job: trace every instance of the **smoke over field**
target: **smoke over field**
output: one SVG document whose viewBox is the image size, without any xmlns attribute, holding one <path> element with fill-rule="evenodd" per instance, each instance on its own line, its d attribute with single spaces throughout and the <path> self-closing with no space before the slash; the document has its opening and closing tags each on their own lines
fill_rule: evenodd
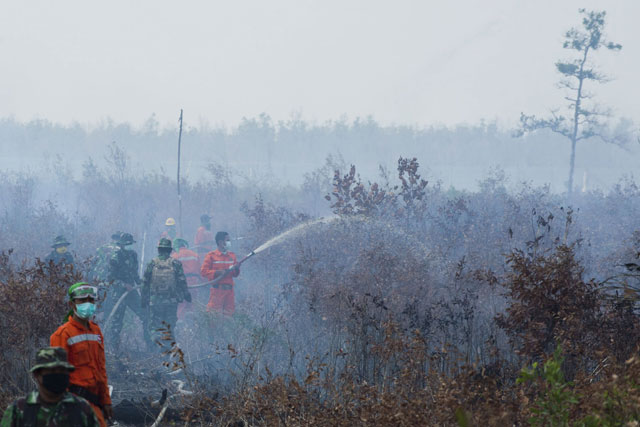
<svg viewBox="0 0 640 427">
<path fill-rule="evenodd" d="M 118 0 L 100 3 L 71 0 L 64 2 L 10 2 L 0 18 L 0 158 L 0 426 L 27 424 L 68 425 L 105 416 L 111 425 L 292 426 L 521 426 L 637 426 L 640 422 L 640 188 L 635 175 L 640 159 L 637 27 L 640 1 L 620 0 L 607 11 L 593 10 L 595 0 L 446 2 L 352 0 L 241 2 Z"/>
<path fill-rule="evenodd" d="M 635 312 L 637 270 L 640 191 L 633 180 L 622 181 L 605 192 L 577 192 L 570 200 L 545 186 L 509 185 L 505 175 L 497 171 L 479 182 L 477 191 L 457 191 L 422 179 L 422 163 L 416 158 L 399 158 L 395 170 L 384 170 L 376 181 L 362 181 L 356 168 L 329 158 L 323 168 L 308 173 L 309 180 L 301 186 L 276 186 L 238 179 L 232 171 L 212 164 L 207 179 L 183 182 L 183 237 L 191 242 L 201 213 L 212 213 L 212 229 L 230 232 L 233 251 L 242 256 L 275 238 L 244 264 L 236 283 L 236 312 L 231 318 L 206 311 L 208 291 L 196 295 L 193 311 L 165 331 L 166 339 L 156 353 L 145 348 L 140 320 L 127 311 L 120 348 L 116 351 L 106 337 L 107 363 L 116 411 L 122 422 L 151 423 L 166 402 L 163 417 L 224 425 L 231 422 L 308 424 L 411 423 L 452 423 L 458 419 L 504 423 L 523 422 L 545 396 L 548 378 L 535 387 L 516 383 L 520 368 L 545 361 L 559 348 L 565 380 L 573 380 L 575 393 L 603 393 L 615 386 L 633 395 L 631 369 L 636 369 L 637 319 Z M 3 179 L 2 232 L 1 342 L 8 357 L 2 361 L 3 404 L 31 388 L 26 370 L 36 348 L 45 344 L 65 312 L 65 288 L 89 273 L 98 248 L 117 230 L 131 232 L 136 240 L 133 249 L 148 262 L 154 255 L 165 217 L 176 217 L 175 180 L 161 174 L 138 174 L 129 166 L 125 150 L 112 146 L 104 168 L 86 161 L 82 178 L 43 179 L 34 174 L 6 174 Z M 75 268 L 41 264 L 54 236 L 64 234 L 76 259 Z M 610 407 L 594 398 L 565 406 L 578 414 L 606 414 Z M 166 388 L 169 397 L 156 407 L 152 406 Z M 46 191 L 62 197 L 42 201 Z"/>
</svg>

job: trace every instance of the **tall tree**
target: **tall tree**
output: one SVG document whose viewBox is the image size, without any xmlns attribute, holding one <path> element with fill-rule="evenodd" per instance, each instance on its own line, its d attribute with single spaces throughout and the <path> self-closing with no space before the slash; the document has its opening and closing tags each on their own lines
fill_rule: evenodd
<svg viewBox="0 0 640 427">
<path fill-rule="evenodd" d="M 609 111 L 600 107 L 594 102 L 588 102 L 594 96 L 585 89 L 586 82 L 604 83 L 610 80 L 607 76 L 597 71 L 594 64 L 590 61 L 592 53 L 602 48 L 618 52 L 623 46 L 606 40 L 603 33 L 605 25 L 605 11 L 587 11 L 581 8 L 579 12 L 583 15 L 582 28 L 572 28 L 566 32 L 563 47 L 575 51 L 575 58 L 567 61 L 558 61 L 555 65 L 557 70 L 562 76 L 559 86 L 566 91 L 565 100 L 569 101 L 562 114 L 561 109 L 552 110 L 550 118 L 539 118 L 521 113 L 520 122 L 520 128 L 516 133 L 519 137 L 525 133 L 541 129 L 549 129 L 564 136 L 570 140 L 571 144 L 569 175 L 567 185 L 568 195 L 572 194 L 576 146 L 578 141 L 593 137 L 597 137 L 606 142 L 621 144 L 625 141 L 625 134 L 610 135 L 602 130 L 607 128 L 603 120 L 610 115 Z"/>
</svg>

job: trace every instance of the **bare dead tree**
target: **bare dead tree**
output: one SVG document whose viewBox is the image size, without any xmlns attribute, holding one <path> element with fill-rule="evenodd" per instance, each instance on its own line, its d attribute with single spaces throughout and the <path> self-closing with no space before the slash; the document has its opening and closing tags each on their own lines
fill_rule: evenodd
<svg viewBox="0 0 640 427">
<path fill-rule="evenodd" d="M 569 60 L 555 62 L 556 69 L 563 76 L 558 86 L 567 92 L 564 98 L 570 103 L 565 107 L 563 115 L 560 109 L 552 110 L 550 118 L 540 118 L 522 113 L 520 119 L 520 127 L 516 132 L 516 137 L 541 129 L 548 129 L 569 139 L 571 143 L 571 150 L 569 166 L 569 176 L 567 184 L 568 195 L 572 195 L 576 146 L 577 142 L 588 138 L 597 137 L 606 142 L 623 145 L 628 137 L 624 132 L 619 132 L 616 136 L 602 130 L 606 128 L 605 118 L 610 116 L 610 112 L 592 102 L 588 106 L 587 101 L 593 99 L 593 94 L 586 91 L 585 84 L 588 82 L 605 83 L 610 80 L 607 76 L 598 71 L 590 59 L 592 52 L 602 48 L 613 51 L 619 51 L 623 46 L 606 40 L 603 33 L 605 25 L 605 11 L 587 11 L 581 8 L 579 12 L 583 15 L 582 24 L 583 28 L 572 28 L 566 32 L 563 47 L 576 51 L 576 58 Z"/>
</svg>

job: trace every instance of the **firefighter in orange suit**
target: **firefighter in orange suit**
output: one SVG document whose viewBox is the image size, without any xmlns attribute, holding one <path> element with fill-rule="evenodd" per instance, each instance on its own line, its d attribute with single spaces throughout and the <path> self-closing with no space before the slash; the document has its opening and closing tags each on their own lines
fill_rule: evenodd
<svg viewBox="0 0 640 427">
<path fill-rule="evenodd" d="M 201 226 L 197 230 L 194 240 L 194 249 L 198 255 L 201 264 L 204 260 L 206 254 L 213 250 L 214 244 L 214 237 L 211 231 L 211 216 L 207 214 L 203 214 L 200 218 Z"/>
<path fill-rule="evenodd" d="M 202 282 L 202 278 L 200 274 L 200 263 L 197 254 L 188 248 L 188 243 L 185 239 L 177 238 L 173 242 L 173 252 L 171 257 L 181 262 L 186 279 L 188 288 L 196 285 Z M 193 308 L 191 302 L 184 301 L 178 304 L 177 319 L 182 319 L 185 312 L 190 312 Z M 198 293 L 202 288 L 188 289 L 195 301 L 201 301 L 204 298 L 198 298 Z"/>
<path fill-rule="evenodd" d="M 215 237 L 217 249 L 207 254 L 201 269 L 201 275 L 209 280 L 213 280 L 225 274 L 227 275 L 217 283 L 211 287 L 209 301 L 207 307 L 207 312 L 215 311 L 229 316 L 233 314 L 235 309 L 234 283 L 233 278 L 238 276 L 240 272 L 235 253 L 229 251 L 231 244 L 228 232 L 218 232 Z"/>
<path fill-rule="evenodd" d="M 91 321 L 95 312 L 95 302 L 97 298 L 97 289 L 84 282 L 80 282 L 71 286 L 68 291 L 71 310 L 68 316 L 68 320 L 53 333 L 50 338 L 50 346 L 55 347 L 61 347 L 65 349 L 68 355 L 68 360 L 76 369 L 70 373 L 70 380 L 69 391 L 89 401 L 95 412 L 101 426 L 107 426 L 105 419 L 111 418 L 112 414 L 111 400 L 108 389 L 103 335 L 98 325 Z"/>
</svg>

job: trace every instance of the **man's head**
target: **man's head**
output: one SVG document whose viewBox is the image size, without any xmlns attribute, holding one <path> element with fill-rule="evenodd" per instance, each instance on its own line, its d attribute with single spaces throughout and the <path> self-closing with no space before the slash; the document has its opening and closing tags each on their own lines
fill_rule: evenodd
<svg viewBox="0 0 640 427">
<path fill-rule="evenodd" d="M 176 222 L 174 218 L 170 217 L 165 221 L 165 225 L 167 233 L 171 238 L 174 238 L 176 234 Z"/>
<path fill-rule="evenodd" d="M 97 298 L 97 288 L 94 287 L 85 282 L 80 282 L 71 286 L 68 291 L 69 301 L 70 308 L 77 317 L 84 320 L 90 320 L 95 312 L 96 307 L 95 302 Z"/>
<path fill-rule="evenodd" d="M 228 251 L 230 248 L 231 244 L 230 240 L 229 233 L 222 231 L 220 231 L 216 233 L 215 240 L 219 250 L 224 253 Z"/>
<path fill-rule="evenodd" d="M 118 246 L 123 247 L 123 248 L 129 245 L 131 245 L 136 242 L 135 241 L 130 233 L 121 233 L 121 234 L 117 242 Z"/>
<path fill-rule="evenodd" d="M 172 251 L 172 243 L 170 239 L 165 238 L 161 238 L 159 242 L 157 247 L 159 256 L 160 255 L 170 255 Z"/>
<path fill-rule="evenodd" d="M 60 254 L 66 253 L 67 249 L 67 248 L 70 244 L 64 236 L 60 235 L 55 238 L 53 244 L 50 246 L 53 248 Z"/>
<path fill-rule="evenodd" d="M 175 251 L 179 251 L 182 247 L 188 248 L 188 242 L 184 239 L 180 238 L 176 238 L 173 242 L 173 248 Z"/>
<path fill-rule="evenodd" d="M 62 347 L 47 347 L 39 350 L 36 355 L 36 360 L 34 366 L 30 369 L 39 387 L 40 395 L 45 394 L 50 398 L 60 397 L 66 390 L 69 384 L 69 374 L 76 368 L 67 361 L 67 353 Z"/>
<path fill-rule="evenodd" d="M 115 231 L 111 236 L 112 242 L 116 243 L 117 244 L 120 239 L 122 235 L 122 232 L 120 231 Z"/>
<path fill-rule="evenodd" d="M 211 221 L 210 221 L 212 217 L 211 216 L 207 214 L 203 214 L 200 218 L 201 224 L 203 226 L 208 230 L 210 230 L 211 226 Z"/>
</svg>

